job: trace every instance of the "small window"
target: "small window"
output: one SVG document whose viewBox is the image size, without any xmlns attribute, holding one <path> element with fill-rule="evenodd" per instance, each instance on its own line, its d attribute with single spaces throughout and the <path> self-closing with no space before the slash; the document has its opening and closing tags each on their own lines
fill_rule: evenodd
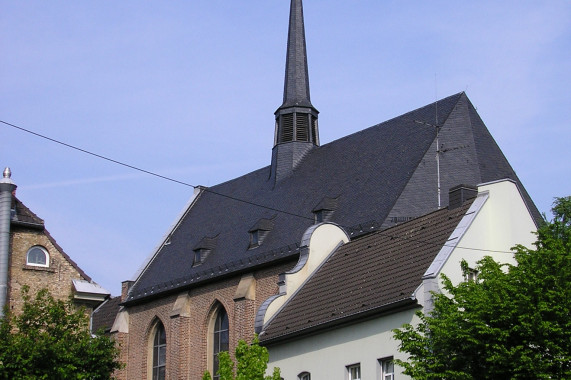
<svg viewBox="0 0 571 380">
<path fill-rule="evenodd" d="M 194 257 L 193 266 L 197 266 L 202 264 L 204 262 L 211 251 L 210 249 L 201 248 L 199 249 L 194 250 Z"/>
<path fill-rule="evenodd" d="M 361 377 L 360 364 L 356 364 L 347 367 L 348 377 L 349 380 L 361 380 Z"/>
<path fill-rule="evenodd" d="M 468 269 L 465 273 L 465 280 L 468 281 L 476 282 L 478 278 L 478 272 L 476 269 L 468 268 Z"/>
<path fill-rule="evenodd" d="M 250 244 L 251 247 L 255 247 L 260 245 L 260 239 L 259 241 L 260 235 L 260 231 L 258 230 L 254 230 L 256 231 L 251 231 L 251 236 L 250 234 L 251 239 Z"/>
<path fill-rule="evenodd" d="M 49 255 L 47 251 L 44 247 L 38 246 L 34 246 L 28 250 L 27 255 L 26 264 L 29 265 L 34 266 L 49 267 Z"/>
<path fill-rule="evenodd" d="M 330 221 L 332 217 L 334 210 L 329 210 L 322 209 L 314 211 L 314 216 L 315 224 L 326 222 Z"/>
<path fill-rule="evenodd" d="M 382 380 L 394 380 L 394 364 L 393 357 L 389 357 L 387 358 L 379 359 L 379 365 L 381 373 L 381 377 L 379 378 Z"/>
<path fill-rule="evenodd" d="M 274 225 L 274 218 L 277 216 L 275 215 L 270 218 L 261 218 L 248 230 L 250 237 L 249 249 L 257 248 L 259 246 L 263 244 L 265 238 L 268 236 Z"/>
<path fill-rule="evenodd" d="M 298 375 L 298 380 L 311 380 L 311 376 L 309 372 L 303 372 Z"/>
</svg>

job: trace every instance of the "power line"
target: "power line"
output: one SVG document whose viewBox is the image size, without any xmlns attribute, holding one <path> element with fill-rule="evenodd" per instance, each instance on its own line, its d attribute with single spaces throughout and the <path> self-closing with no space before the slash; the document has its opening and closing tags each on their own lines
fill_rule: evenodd
<svg viewBox="0 0 571 380">
<path fill-rule="evenodd" d="M 125 167 L 157 177 L 193 188 L 196 188 L 196 186 L 168 177 L 124 163 L 114 159 L 101 155 L 92 152 L 55 139 L 49 137 L 4 121 L 0 120 L 1 123 L 28 133 L 47 140 L 81 152 Z"/>
<path fill-rule="evenodd" d="M 166 180 L 189 187 L 198 188 L 206 192 L 236 201 L 288 215 L 310 220 L 313 220 L 313 218 L 308 217 L 271 207 L 262 205 L 211 190 L 202 186 L 193 185 L 186 182 L 169 177 L 122 162 L 84 149 L 44 135 L 2 120 L 0 120 L 0 123 L 44 139 L 95 157 L 135 170 L 147 174 Z"/>
<path fill-rule="evenodd" d="M 314 221 L 313 218 L 308 217 L 271 207 L 259 204 L 217 192 L 201 186 L 192 185 L 188 183 L 128 164 L 78 147 L 47 136 L 38 133 L 22 127 L 0 120 L 0 123 L 44 139 L 95 157 L 153 176 L 169 181 L 189 187 L 195 188 L 199 188 L 203 191 L 216 195 L 247 204 L 288 215 L 310 220 Z M 405 241 L 410 241 L 437 246 L 438 244 L 433 242 L 393 235 L 380 230 L 375 230 L 378 234 Z M 444 244 L 443 247 L 461 248 L 462 249 L 494 253 L 511 253 L 513 252 L 455 246 Z M 432 125 L 415 120 L 413 121 L 422 124 Z"/>
</svg>

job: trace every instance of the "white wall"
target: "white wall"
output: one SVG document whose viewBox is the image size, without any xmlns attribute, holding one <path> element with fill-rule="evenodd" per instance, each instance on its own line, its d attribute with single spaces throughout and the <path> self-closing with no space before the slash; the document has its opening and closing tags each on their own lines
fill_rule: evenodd
<svg viewBox="0 0 571 380">
<path fill-rule="evenodd" d="M 464 280 L 460 268 L 460 263 L 463 259 L 467 261 L 470 268 L 475 268 L 477 262 L 486 256 L 490 256 L 497 262 L 515 264 L 515 259 L 510 249 L 518 243 L 531 248 L 536 236 L 531 232 L 536 230 L 535 224 L 526 207 L 514 182 L 505 180 L 478 186 L 479 195 L 489 191 L 488 198 L 444 265 L 442 271 L 456 284 Z"/>
<path fill-rule="evenodd" d="M 407 310 L 398 313 L 337 329 L 327 333 L 311 336 L 276 346 L 269 346 L 270 357 L 268 368 L 269 373 L 275 366 L 280 368 L 282 377 L 286 380 L 296 380 L 298 375 L 304 371 L 311 372 L 311 380 L 347 380 L 346 366 L 357 363 L 361 364 L 362 379 L 366 380 L 379 379 L 380 369 L 378 365 L 378 359 L 392 356 L 402 359 L 407 359 L 397 350 L 398 342 L 393 339 L 392 329 L 399 328 L 405 323 L 417 323 L 417 317 L 413 315 L 415 310 Z M 395 373 L 398 379 L 402 379 L 401 369 L 395 366 Z"/>
</svg>

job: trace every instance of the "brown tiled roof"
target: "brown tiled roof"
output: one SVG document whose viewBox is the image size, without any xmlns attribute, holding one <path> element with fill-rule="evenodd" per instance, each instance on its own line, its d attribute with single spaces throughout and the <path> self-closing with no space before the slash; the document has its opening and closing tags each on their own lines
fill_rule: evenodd
<svg viewBox="0 0 571 380">
<path fill-rule="evenodd" d="M 260 337 L 261 342 L 268 344 L 279 340 L 292 338 L 316 332 L 340 324 L 349 323 L 361 318 L 388 312 L 399 307 L 413 307 L 417 303 L 411 296 L 421 283 L 423 275 L 464 215 L 474 200 L 470 200 L 458 208 L 451 210 L 445 208 L 388 229 L 369 234 L 341 246 L 286 304 L 264 330 Z"/>
</svg>

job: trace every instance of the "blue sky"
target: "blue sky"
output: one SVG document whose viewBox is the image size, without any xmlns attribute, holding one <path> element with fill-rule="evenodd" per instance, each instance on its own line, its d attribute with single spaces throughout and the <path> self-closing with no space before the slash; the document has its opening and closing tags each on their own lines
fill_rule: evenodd
<svg viewBox="0 0 571 380">
<path fill-rule="evenodd" d="M 282 99 L 289 0 L 97 1 L 0 1 L 0 119 L 96 153 L 194 185 L 211 186 L 270 164 L 275 112 Z M 547 214 L 554 196 L 571 195 L 571 79 L 571 1 L 453 1 L 305 0 L 304 5 L 312 103 L 320 112 L 321 143 L 326 143 L 460 91 L 465 91 L 539 208 Z M 4 125 L 0 125 L 0 167 L 11 166 L 20 199 L 46 222 L 46 226 L 61 246 L 93 279 L 117 295 L 121 281 L 130 279 L 179 216 L 194 189 L 125 168 L 47 141 Z"/>
</svg>

